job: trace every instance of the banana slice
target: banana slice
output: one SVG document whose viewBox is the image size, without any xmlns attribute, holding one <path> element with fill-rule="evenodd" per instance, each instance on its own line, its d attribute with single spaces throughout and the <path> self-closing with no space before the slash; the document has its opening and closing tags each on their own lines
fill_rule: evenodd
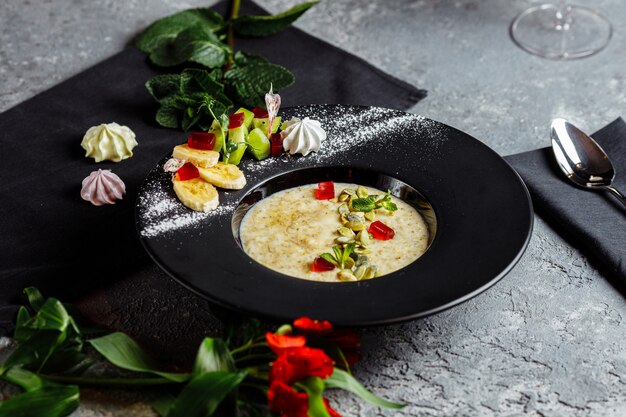
<svg viewBox="0 0 626 417">
<path fill-rule="evenodd" d="M 219 200 L 218 193 L 214 186 L 206 182 L 200 178 L 194 178 L 189 180 L 181 181 L 174 178 L 173 181 L 173 188 L 179 200 L 187 207 L 195 211 L 207 212 L 216 208 L 219 204 Z"/>
<path fill-rule="evenodd" d="M 234 164 L 225 164 L 219 161 L 216 165 L 210 168 L 197 167 L 201 178 L 207 182 L 221 188 L 230 189 L 242 189 L 246 184 L 246 180 L 244 175 L 240 169 Z"/>
<path fill-rule="evenodd" d="M 190 148 L 187 144 L 183 144 L 176 146 L 173 150 L 172 157 L 176 159 L 188 161 L 199 167 L 208 168 L 216 165 L 220 157 L 220 153 L 212 150 L 202 150 Z"/>
</svg>

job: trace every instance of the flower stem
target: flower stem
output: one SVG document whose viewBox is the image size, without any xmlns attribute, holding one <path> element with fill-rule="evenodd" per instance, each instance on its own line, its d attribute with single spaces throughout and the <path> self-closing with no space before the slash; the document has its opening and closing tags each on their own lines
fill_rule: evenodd
<svg viewBox="0 0 626 417">
<path fill-rule="evenodd" d="M 87 377 L 62 376 L 56 375 L 49 375 L 41 374 L 40 376 L 45 379 L 56 382 L 61 383 L 88 386 L 150 386 L 172 384 L 177 383 L 165 378 L 109 378 Z"/>
<path fill-rule="evenodd" d="M 249 354 L 251 355 L 244 356 L 235 360 L 236 363 L 240 363 L 240 362 L 252 360 L 264 360 L 271 361 L 275 359 L 275 355 L 267 354 Z"/>
<path fill-rule="evenodd" d="M 269 345 L 265 342 L 260 342 L 258 343 L 248 343 L 237 348 L 232 350 L 231 353 L 232 355 L 236 355 L 247 350 L 256 348 L 261 347 L 268 347 Z"/>
</svg>

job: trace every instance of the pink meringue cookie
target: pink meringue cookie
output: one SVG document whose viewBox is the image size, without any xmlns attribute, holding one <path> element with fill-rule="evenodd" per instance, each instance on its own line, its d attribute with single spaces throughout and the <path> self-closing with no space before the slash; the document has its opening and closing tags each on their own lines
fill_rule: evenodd
<svg viewBox="0 0 626 417">
<path fill-rule="evenodd" d="M 105 170 L 100 169 L 94 171 L 82 181 L 81 197 L 85 200 L 90 202 L 94 205 L 99 206 L 106 204 L 115 204 L 116 200 L 121 199 L 126 191 L 124 182 L 115 174 L 110 170 Z"/>
</svg>

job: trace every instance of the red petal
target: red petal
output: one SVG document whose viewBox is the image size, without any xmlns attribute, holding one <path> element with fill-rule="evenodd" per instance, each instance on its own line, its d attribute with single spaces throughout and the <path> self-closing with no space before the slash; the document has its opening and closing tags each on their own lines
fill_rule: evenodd
<svg viewBox="0 0 626 417">
<path fill-rule="evenodd" d="M 287 417 L 307 417 L 308 413 L 308 395 L 305 393 L 301 393 L 297 392 L 288 385 L 280 381 L 274 381 L 270 386 L 268 393 L 268 404 L 270 411 L 278 413 L 282 416 Z"/>
<path fill-rule="evenodd" d="M 331 417 L 342 417 L 338 412 L 331 407 L 327 398 L 323 398 L 323 399 L 326 409 L 329 413 Z"/>
<path fill-rule="evenodd" d="M 266 339 L 268 343 L 271 350 L 278 355 L 284 352 L 285 349 L 296 347 L 300 347 L 305 346 L 306 342 L 306 338 L 303 336 L 280 335 L 270 332 L 266 332 Z"/>
<path fill-rule="evenodd" d="M 333 328 L 332 324 L 328 321 L 325 320 L 323 321 L 314 320 L 310 318 L 306 317 L 302 317 L 295 320 L 293 324 L 296 329 L 300 330 L 303 334 L 307 334 L 319 336 L 327 334 L 331 332 Z"/>
</svg>

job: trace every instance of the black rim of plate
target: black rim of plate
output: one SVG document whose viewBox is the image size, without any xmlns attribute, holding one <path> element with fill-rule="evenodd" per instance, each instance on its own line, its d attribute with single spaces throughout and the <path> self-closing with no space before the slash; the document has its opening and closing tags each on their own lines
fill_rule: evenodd
<svg viewBox="0 0 626 417">
<path fill-rule="evenodd" d="M 176 281 L 212 302 L 238 312 L 275 320 L 289 320 L 301 316 L 330 320 L 338 325 L 357 326 L 394 323 L 434 314 L 468 300 L 495 284 L 515 266 L 528 245 L 533 227 L 532 205 L 527 188 L 517 173 L 493 150 L 467 134 L 444 124 L 417 115 L 395 110 L 372 107 L 336 105 L 309 105 L 280 110 L 284 120 L 294 117 L 319 119 L 329 134 L 319 153 L 306 156 L 284 157 L 259 162 L 248 160 L 239 165 L 249 181 L 245 188 L 237 191 L 220 192 L 221 206 L 213 214 L 193 213 L 177 201 L 171 186 L 170 174 L 163 172 L 164 157 L 148 175 L 139 193 L 136 211 L 137 227 L 143 246 L 156 263 Z M 263 267 L 243 252 L 233 230 L 233 216 L 242 201 L 256 189 L 280 177 L 281 187 L 302 185 L 330 177 L 333 172 L 348 178 L 388 178 L 417 191 L 431 205 L 436 215 L 436 234 L 426 253 L 412 264 L 396 272 L 376 279 L 351 283 L 324 283 L 293 278 Z M 396 189 L 393 194 L 402 195 L 402 190 Z"/>
</svg>

